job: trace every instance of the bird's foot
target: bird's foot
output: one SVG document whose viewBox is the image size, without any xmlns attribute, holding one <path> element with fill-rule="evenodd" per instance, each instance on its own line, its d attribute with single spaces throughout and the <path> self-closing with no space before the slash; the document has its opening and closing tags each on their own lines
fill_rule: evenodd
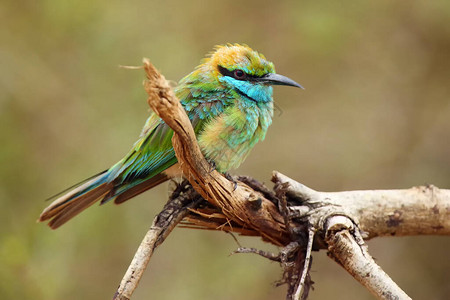
<svg viewBox="0 0 450 300">
<path fill-rule="evenodd" d="M 189 189 L 191 186 L 188 180 L 186 179 L 184 179 L 180 182 L 173 179 L 172 178 L 169 182 L 169 189 L 172 190 L 171 195 L 169 198 L 169 201 L 174 199 L 178 197 L 183 193 L 184 193 L 189 190 Z"/>
<path fill-rule="evenodd" d="M 207 159 L 207 160 L 210 165 L 209 174 L 211 174 L 215 169 L 216 171 L 216 164 L 214 160 Z"/>
<path fill-rule="evenodd" d="M 234 177 L 233 179 L 233 176 L 227 172 L 226 172 L 223 174 L 225 178 L 226 178 L 234 184 L 233 192 L 234 191 L 237 189 L 237 185 L 238 183 Z"/>
</svg>

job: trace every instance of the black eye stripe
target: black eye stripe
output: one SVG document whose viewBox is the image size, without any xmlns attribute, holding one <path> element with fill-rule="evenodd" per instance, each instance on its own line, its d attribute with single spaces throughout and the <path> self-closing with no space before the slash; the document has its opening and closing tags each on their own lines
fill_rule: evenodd
<svg viewBox="0 0 450 300">
<path fill-rule="evenodd" d="M 233 71 L 231 71 L 219 65 L 218 68 L 220 73 L 224 76 L 234 77 Z"/>
<path fill-rule="evenodd" d="M 247 81 L 257 81 L 258 79 L 263 77 L 264 76 L 259 76 L 251 75 L 243 71 L 242 71 L 245 75 L 241 78 L 236 78 L 235 74 L 235 70 L 232 71 L 219 65 L 218 64 L 218 69 L 220 73 L 224 76 L 228 76 L 234 78 L 238 80 Z"/>
</svg>

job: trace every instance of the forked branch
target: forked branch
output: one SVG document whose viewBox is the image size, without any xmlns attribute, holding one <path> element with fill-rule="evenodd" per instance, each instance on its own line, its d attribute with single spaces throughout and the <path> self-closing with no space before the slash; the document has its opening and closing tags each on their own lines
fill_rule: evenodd
<svg viewBox="0 0 450 300">
<path fill-rule="evenodd" d="M 368 252 L 364 239 L 387 235 L 450 234 L 450 191 L 430 186 L 401 190 L 356 191 L 329 193 L 315 191 L 278 172 L 274 172 L 272 179 L 275 183 L 274 192 L 249 177 L 241 177 L 232 182 L 211 168 L 199 149 L 193 129 L 185 111 L 165 79 L 148 60 L 144 60 L 144 66 L 147 76 L 144 86 L 149 96 L 148 104 L 174 131 L 172 142 L 184 175 L 195 189 L 179 187 L 174 196 L 154 222 L 138 250 L 113 299 L 130 299 L 154 250 L 181 220 L 183 227 L 231 231 L 246 235 L 260 236 L 263 240 L 284 248 L 277 255 L 249 248 L 242 248 L 235 252 L 246 253 L 255 253 L 280 262 L 285 271 L 283 281 L 289 285 L 287 299 L 306 299 L 311 282 L 308 272 L 310 266 L 311 250 L 327 249 L 330 256 L 379 299 L 410 299 L 374 261 Z"/>
</svg>

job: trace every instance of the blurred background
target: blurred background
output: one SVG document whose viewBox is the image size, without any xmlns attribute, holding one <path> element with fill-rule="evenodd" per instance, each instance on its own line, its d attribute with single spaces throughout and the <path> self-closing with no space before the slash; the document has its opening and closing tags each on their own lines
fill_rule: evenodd
<svg viewBox="0 0 450 300">
<path fill-rule="evenodd" d="M 198 1 L 60 1 L 2 0 L 0 5 L 0 133 L 2 141 L 0 151 L 0 292 L 3 299 L 111 299 L 151 221 L 166 201 L 169 190 L 167 183 L 119 207 L 112 204 L 92 207 L 58 230 L 53 231 L 35 221 L 46 204 L 44 199 L 83 179 L 112 165 L 126 153 L 136 139 L 148 115 L 145 92 L 142 87 L 144 71 L 120 69 L 118 65 L 140 65 L 143 57 L 149 57 L 168 79 L 177 81 L 190 72 L 216 44 L 246 43 L 275 63 L 278 72 L 306 86 L 306 91 L 290 88 L 275 88 L 276 111 L 273 124 L 264 142 L 258 145 L 236 174 L 250 175 L 269 184 L 272 170 L 278 170 L 315 189 L 327 191 L 404 188 L 431 183 L 442 188 L 450 188 L 450 2 L 445 0 L 429 1 Z M 253 255 L 228 255 L 238 246 L 229 234 L 216 232 L 197 231 L 177 228 L 155 254 L 133 299 L 284 299 L 286 288 L 273 285 L 282 276 L 279 265 Z M 413 299 L 450 299 L 449 237 L 377 238 L 369 242 L 369 249 L 383 268 Z M 322 253 L 314 253 L 312 276 L 316 283 L 309 299 L 374 299 L 352 277 Z M 239 238 L 241 245 L 276 251 L 256 238 Z"/>
</svg>

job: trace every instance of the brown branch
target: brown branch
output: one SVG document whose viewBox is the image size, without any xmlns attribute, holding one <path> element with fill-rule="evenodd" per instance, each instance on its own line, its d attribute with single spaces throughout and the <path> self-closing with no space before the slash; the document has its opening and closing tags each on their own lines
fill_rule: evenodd
<svg viewBox="0 0 450 300">
<path fill-rule="evenodd" d="M 184 109 L 163 77 L 148 60 L 144 60 L 144 66 L 147 76 L 144 86 L 149 96 L 148 103 L 153 110 L 169 125 L 174 132 L 172 143 L 178 160 L 185 176 L 199 194 L 215 208 L 208 212 L 202 209 L 192 211 L 193 213 L 189 215 L 187 226 L 194 225 L 229 230 L 245 234 L 261 236 L 264 240 L 276 245 L 281 246 L 294 244 L 298 245 L 294 257 L 294 267 L 286 261 L 285 272 L 290 287 L 298 286 L 297 281 L 300 277 L 305 255 L 301 252 L 307 246 L 307 241 L 299 244 L 291 232 L 287 230 L 289 226 L 287 216 L 281 214 L 274 200 L 274 195 L 261 185 L 247 178 L 241 178 L 241 181 L 231 182 L 215 170 L 211 171 L 211 167 L 203 156 L 197 143 L 193 129 Z M 311 282 L 308 275 L 308 281 L 303 293 L 306 298 Z M 295 298 L 294 291 L 287 294 L 289 299 Z M 248 186 L 253 184 L 254 188 Z"/>
<path fill-rule="evenodd" d="M 280 262 L 284 269 L 283 282 L 288 284 L 287 299 L 305 299 L 312 283 L 309 274 L 311 250 L 328 249 L 329 256 L 342 266 L 379 299 L 410 299 L 374 261 L 368 252 L 364 240 L 378 236 L 393 235 L 432 234 L 450 235 L 450 191 L 429 186 L 403 190 L 359 191 L 328 193 L 315 191 L 277 172 L 273 176 L 275 194 L 263 185 L 248 177 L 239 177 L 236 185 L 212 169 L 201 153 L 192 127 L 186 113 L 163 76 L 145 59 L 144 66 L 147 76 L 144 86 L 149 96 L 148 101 L 150 106 L 174 131 L 172 142 L 184 175 L 199 194 L 184 188 L 183 193 L 196 201 L 174 205 L 177 209 L 167 211 L 166 207 L 179 198 L 172 199 L 154 222 L 144 239 L 118 289 L 114 299 L 129 299 L 137 284 L 154 250 L 180 221 L 183 227 L 230 231 L 246 235 L 260 236 L 266 241 L 279 246 L 284 246 L 277 255 L 249 248 L 240 248 L 237 253 L 255 253 Z"/>
<path fill-rule="evenodd" d="M 196 137 L 188 117 L 184 109 L 163 76 L 153 66 L 148 60 L 144 60 L 144 66 L 147 76 L 144 86 L 149 96 L 148 104 L 174 131 L 172 142 L 177 157 L 185 176 L 196 190 L 209 202 L 220 209 L 227 218 L 244 228 L 249 228 L 258 232 L 263 239 L 279 246 L 289 244 L 289 239 L 282 216 L 275 205 L 261 193 L 252 189 L 247 185 L 238 180 L 236 189 L 235 185 L 215 170 L 211 171 L 211 167 L 202 154 L 196 141 Z"/>
</svg>

